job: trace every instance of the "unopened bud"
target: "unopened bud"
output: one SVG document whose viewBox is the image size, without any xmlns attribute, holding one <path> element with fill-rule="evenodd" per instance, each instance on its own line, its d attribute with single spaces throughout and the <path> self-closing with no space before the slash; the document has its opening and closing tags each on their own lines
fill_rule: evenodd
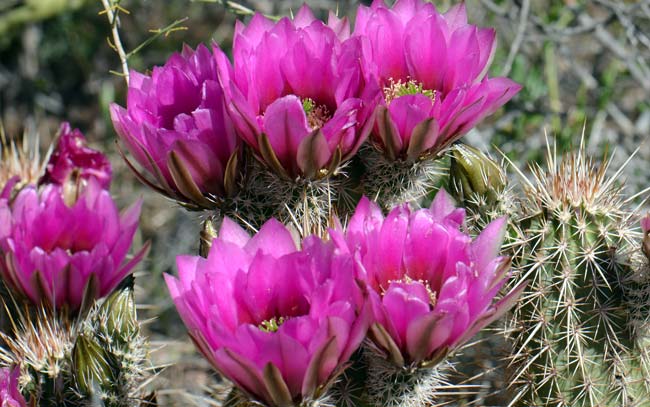
<svg viewBox="0 0 650 407">
<path fill-rule="evenodd" d="M 215 216 L 210 216 L 204 221 L 202 229 L 200 233 L 200 240 L 199 253 L 201 257 L 207 258 L 209 252 L 212 245 L 212 240 L 218 236 L 218 223 L 217 225 L 218 218 Z"/>
<path fill-rule="evenodd" d="M 452 192 L 460 201 L 465 201 L 474 194 L 482 195 L 490 201 L 496 200 L 499 192 L 503 191 L 506 186 L 506 178 L 503 170 L 495 161 L 479 150 L 464 144 L 459 143 L 453 148 L 452 153 L 450 173 L 451 179 L 451 184 L 450 188 Z"/>
<path fill-rule="evenodd" d="M 73 351 L 73 364 L 78 390 L 87 396 L 95 393 L 96 389 L 101 389 L 106 387 L 115 381 L 112 367 L 107 355 L 103 348 L 92 338 L 86 335 L 82 334 L 77 337 Z"/>
<path fill-rule="evenodd" d="M 116 291 L 107 298 L 102 306 L 106 313 L 107 317 L 106 321 L 108 333 L 115 336 L 125 342 L 127 342 L 139 333 L 139 325 L 137 319 L 136 309 L 133 292 L 131 288 L 127 287 Z"/>
</svg>

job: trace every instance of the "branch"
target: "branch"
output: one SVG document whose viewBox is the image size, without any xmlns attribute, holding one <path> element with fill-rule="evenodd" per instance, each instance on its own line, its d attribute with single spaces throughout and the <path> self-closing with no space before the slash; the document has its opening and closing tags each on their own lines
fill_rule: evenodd
<svg viewBox="0 0 650 407">
<path fill-rule="evenodd" d="M 128 87 L 129 81 L 128 57 L 123 47 L 119 33 L 118 25 L 119 23 L 118 14 L 120 10 L 127 12 L 112 0 L 101 0 L 105 10 L 101 13 L 106 13 L 108 19 L 111 27 L 113 42 L 108 44 L 117 52 L 121 62 L 122 72 Z"/>
</svg>

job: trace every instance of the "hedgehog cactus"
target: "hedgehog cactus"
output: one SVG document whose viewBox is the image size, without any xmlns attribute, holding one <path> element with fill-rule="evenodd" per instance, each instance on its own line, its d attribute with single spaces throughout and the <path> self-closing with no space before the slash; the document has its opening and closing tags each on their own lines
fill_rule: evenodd
<svg viewBox="0 0 650 407">
<path fill-rule="evenodd" d="M 127 261 L 126 256 L 137 228 L 139 203 L 120 215 L 108 189 L 111 179 L 111 166 L 105 154 L 87 147 L 83 134 L 64 123 L 61 128 L 56 145 L 46 166 L 39 164 L 40 173 L 24 166 L 26 157 L 36 157 L 25 153 L 14 153 L 13 159 L 0 165 L 1 178 L 0 209 L 0 305 L 5 311 L 3 329 L 0 333 L 0 368 L 20 367 L 20 389 L 33 406 L 91 406 L 122 407 L 139 405 L 140 384 L 145 383 L 147 344 L 140 334 L 133 299 L 131 270 L 145 254 L 144 249 Z M 4 158 L 12 156 L 0 151 Z"/>
<path fill-rule="evenodd" d="M 597 163 L 586 155 L 582 145 L 579 150 L 562 158 L 549 148 L 546 170 L 538 166 L 531 168 L 532 179 L 522 178 L 524 193 L 520 202 L 511 201 L 509 193 L 490 197 L 485 193 L 473 193 L 471 199 L 457 193 L 471 207 L 476 208 L 477 198 L 482 196 L 484 208 L 475 212 L 481 224 L 508 207 L 519 211 L 510 211 L 511 220 L 509 248 L 513 257 L 513 265 L 518 272 L 517 280 L 529 280 L 530 284 L 522 299 L 515 308 L 510 323 L 513 330 L 512 381 L 517 387 L 511 405 L 533 406 L 650 406 L 650 359 L 641 342 L 645 326 L 641 310 L 648 306 L 647 287 L 637 261 L 641 238 L 634 225 L 635 214 L 621 197 L 622 184 L 615 177 L 607 177 L 608 161 Z M 461 184 L 460 172 L 456 169 L 452 177 L 457 184 Z"/>
<path fill-rule="evenodd" d="M 132 289 L 127 287 L 113 293 L 101 305 L 94 308 L 86 319 L 76 340 L 72 355 L 72 363 L 78 392 L 85 402 L 80 405 L 94 405 L 95 400 L 101 400 L 104 407 L 126 407 L 136 405 L 140 395 L 138 394 L 139 386 L 147 371 L 147 346 L 145 338 L 141 335 L 136 315 Z"/>
</svg>

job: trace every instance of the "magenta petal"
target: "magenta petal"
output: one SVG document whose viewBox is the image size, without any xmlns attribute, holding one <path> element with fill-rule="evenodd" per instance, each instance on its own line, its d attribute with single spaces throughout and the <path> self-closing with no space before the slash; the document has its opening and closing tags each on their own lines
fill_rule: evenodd
<svg viewBox="0 0 650 407">
<path fill-rule="evenodd" d="M 430 212 L 435 219 L 439 221 L 445 220 L 449 220 L 460 226 L 464 221 L 465 213 L 464 209 L 455 207 L 452 197 L 443 189 L 440 189 L 436 194 L 430 208 Z"/>
<path fill-rule="evenodd" d="M 444 81 L 447 75 L 447 42 L 439 22 L 441 17 L 434 16 L 426 17 L 422 16 L 417 19 L 418 21 L 409 24 L 406 32 L 405 49 L 406 60 L 412 77 L 423 84 L 426 89 L 438 90 L 443 88 Z"/>
<path fill-rule="evenodd" d="M 347 40 L 350 36 L 350 25 L 348 17 L 339 18 L 335 13 L 330 10 L 328 16 L 328 26 L 336 33 L 337 37 L 341 40 Z"/>
<path fill-rule="evenodd" d="M 407 329 L 411 322 L 415 319 L 430 312 L 430 298 L 426 288 L 419 282 L 411 283 L 391 283 L 383 298 L 382 303 L 399 336 L 396 340 L 396 343 L 403 344 L 407 344 Z"/>
<path fill-rule="evenodd" d="M 271 219 L 263 225 L 255 236 L 247 242 L 245 248 L 248 253 L 253 254 L 260 252 L 271 255 L 276 258 L 296 251 L 296 245 L 291 234 L 283 224 L 274 219 Z"/>
<path fill-rule="evenodd" d="M 391 102 L 389 109 L 390 115 L 398 130 L 403 144 L 403 149 L 408 146 L 414 129 L 419 124 L 428 118 L 432 117 L 433 109 L 433 100 L 423 95 L 419 94 L 417 95 L 408 95 L 397 98 Z M 435 139 L 430 144 L 430 148 L 435 143 Z"/>
<path fill-rule="evenodd" d="M 468 24 L 466 8 L 465 3 L 461 2 L 453 6 L 444 14 L 444 18 L 448 25 L 448 29 L 451 31 L 454 31 Z"/>
<path fill-rule="evenodd" d="M 303 28 L 309 25 L 315 21 L 317 21 L 313 13 L 307 4 L 303 4 L 295 15 L 293 21 L 296 27 Z"/>
<path fill-rule="evenodd" d="M 431 312 L 416 319 L 409 325 L 407 333 L 407 348 L 410 359 L 414 362 L 424 361 L 436 351 L 448 343 L 453 327 L 453 320 L 450 315 L 443 313 L 442 314 Z"/>
<path fill-rule="evenodd" d="M 0 368 L 0 404 L 4 407 L 27 407 L 27 402 L 20 392 L 19 387 L 20 366 L 16 366 L 11 368 Z"/>
<path fill-rule="evenodd" d="M 487 267 L 490 261 L 498 255 L 507 229 L 507 218 L 500 218 L 491 222 L 481 233 L 476 239 L 472 245 L 472 249 L 474 253 L 477 268 L 481 270 Z"/>
<path fill-rule="evenodd" d="M 251 239 L 248 233 L 240 226 L 236 222 L 232 220 L 228 217 L 224 217 L 221 224 L 218 235 L 220 239 L 234 244 L 241 247 L 245 246 Z"/>
<path fill-rule="evenodd" d="M 214 357 L 215 362 L 219 370 L 227 377 L 249 394 L 255 395 L 265 400 L 272 400 L 269 395 L 263 382 L 261 371 L 249 360 L 245 356 L 237 354 L 227 348 L 221 348 L 215 352 Z"/>
<path fill-rule="evenodd" d="M 393 209 L 385 219 L 381 228 L 379 245 L 375 248 L 374 259 L 379 265 L 379 281 L 384 285 L 393 280 L 399 279 L 403 271 L 402 260 L 405 239 L 407 234 L 409 213 L 405 206 Z"/>
<path fill-rule="evenodd" d="M 307 124 L 307 119 L 300 100 L 296 96 L 290 95 L 274 101 L 267 109 L 264 115 L 264 132 L 268 137 L 271 145 L 275 154 L 285 169 L 295 174 L 297 170 L 295 163 L 300 142 L 311 132 Z"/>
</svg>

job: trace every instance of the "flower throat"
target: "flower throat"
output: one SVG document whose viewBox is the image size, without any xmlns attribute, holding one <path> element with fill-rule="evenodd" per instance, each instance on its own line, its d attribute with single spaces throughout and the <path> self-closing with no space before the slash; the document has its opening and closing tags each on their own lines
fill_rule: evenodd
<svg viewBox="0 0 650 407">
<path fill-rule="evenodd" d="M 421 94 L 429 98 L 433 101 L 435 101 L 437 94 L 436 90 L 425 89 L 422 83 L 412 80 L 405 81 L 399 80 L 396 82 L 392 77 L 389 81 L 389 85 L 384 87 L 383 92 L 387 107 L 395 99 L 401 97 L 401 96 Z"/>
</svg>

